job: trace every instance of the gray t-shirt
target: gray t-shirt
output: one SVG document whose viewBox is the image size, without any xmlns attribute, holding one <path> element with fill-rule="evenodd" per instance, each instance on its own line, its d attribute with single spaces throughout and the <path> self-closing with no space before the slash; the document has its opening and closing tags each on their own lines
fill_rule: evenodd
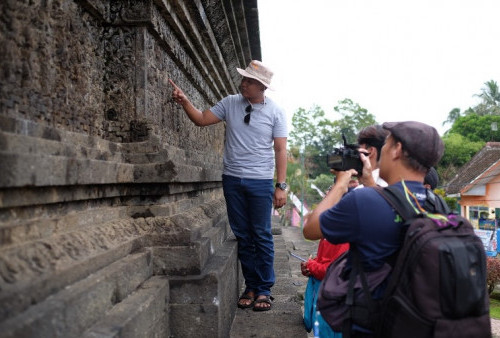
<svg viewBox="0 0 500 338">
<path fill-rule="evenodd" d="M 245 109 L 250 103 L 240 94 L 227 96 L 209 110 L 220 119 L 226 121 L 226 135 L 224 157 L 224 174 L 241 178 L 260 179 L 272 179 L 274 175 L 274 169 L 275 163 L 273 143 L 274 138 L 288 136 L 285 112 L 269 98 L 265 97 L 265 104 L 253 104 L 249 125 L 244 123 L 244 118 L 247 113 Z"/>
</svg>

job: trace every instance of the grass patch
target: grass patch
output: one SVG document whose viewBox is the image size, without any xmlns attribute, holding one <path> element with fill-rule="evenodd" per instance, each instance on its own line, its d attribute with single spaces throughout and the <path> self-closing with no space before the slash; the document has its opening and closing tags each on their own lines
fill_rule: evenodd
<svg viewBox="0 0 500 338">
<path fill-rule="evenodd" d="M 490 296 L 490 316 L 491 318 L 500 319 L 500 291 L 496 289 L 495 289 L 491 295 Z"/>
</svg>

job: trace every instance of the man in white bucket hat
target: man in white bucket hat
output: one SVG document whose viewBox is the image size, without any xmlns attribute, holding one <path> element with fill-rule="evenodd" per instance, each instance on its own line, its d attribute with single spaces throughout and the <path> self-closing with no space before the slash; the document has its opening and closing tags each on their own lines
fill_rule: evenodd
<svg viewBox="0 0 500 338">
<path fill-rule="evenodd" d="M 274 245 L 271 230 L 271 218 L 272 206 L 279 208 L 286 204 L 286 143 L 288 134 L 285 112 L 269 98 L 265 96 L 265 90 L 271 87 L 273 72 L 259 61 L 253 60 L 246 69 L 236 69 L 243 77 L 239 86 L 240 94 L 227 96 L 209 109 L 202 111 L 194 107 L 182 90 L 171 80 L 169 80 L 174 89 L 172 96 L 175 102 L 181 105 L 191 120 L 198 126 L 208 126 L 222 121 L 226 121 L 226 138 L 224 154 L 223 187 L 230 226 L 238 242 L 238 255 L 245 280 L 246 287 L 237 304 L 239 308 L 251 308 L 255 311 L 266 311 L 272 308 L 271 288 L 275 283 L 274 265 Z M 273 181 L 275 166 L 277 182 L 273 187 Z"/>
</svg>

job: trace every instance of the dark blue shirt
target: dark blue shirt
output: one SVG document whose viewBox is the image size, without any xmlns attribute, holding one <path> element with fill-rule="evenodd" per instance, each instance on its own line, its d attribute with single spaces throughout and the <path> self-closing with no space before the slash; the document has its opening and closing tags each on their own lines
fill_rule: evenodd
<svg viewBox="0 0 500 338">
<path fill-rule="evenodd" d="M 348 193 L 334 206 L 320 215 L 320 225 L 323 236 L 330 242 L 334 244 L 349 242 L 357 247 L 360 253 L 360 257 L 365 271 L 373 271 L 381 267 L 386 262 L 388 258 L 396 252 L 402 244 L 400 235 L 401 223 L 397 222 L 395 212 L 385 199 L 373 188 L 364 187 Z M 423 207 L 426 196 L 426 190 L 421 182 L 412 181 L 404 182 Z M 393 184 L 403 191 L 402 183 Z"/>
</svg>

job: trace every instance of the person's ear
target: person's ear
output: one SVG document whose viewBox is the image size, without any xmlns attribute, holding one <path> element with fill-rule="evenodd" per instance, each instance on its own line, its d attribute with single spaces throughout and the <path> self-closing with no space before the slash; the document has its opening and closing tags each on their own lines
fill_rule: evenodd
<svg viewBox="0 0 500 338">
<path fill-rule="evenodd" d="M 402 143 L 398 141 L 398 142 L 395 143 L 391 150 L 394 159 L 398 159 L 402 157 L 403 155 L 403 148 Z"/>
</svg>

